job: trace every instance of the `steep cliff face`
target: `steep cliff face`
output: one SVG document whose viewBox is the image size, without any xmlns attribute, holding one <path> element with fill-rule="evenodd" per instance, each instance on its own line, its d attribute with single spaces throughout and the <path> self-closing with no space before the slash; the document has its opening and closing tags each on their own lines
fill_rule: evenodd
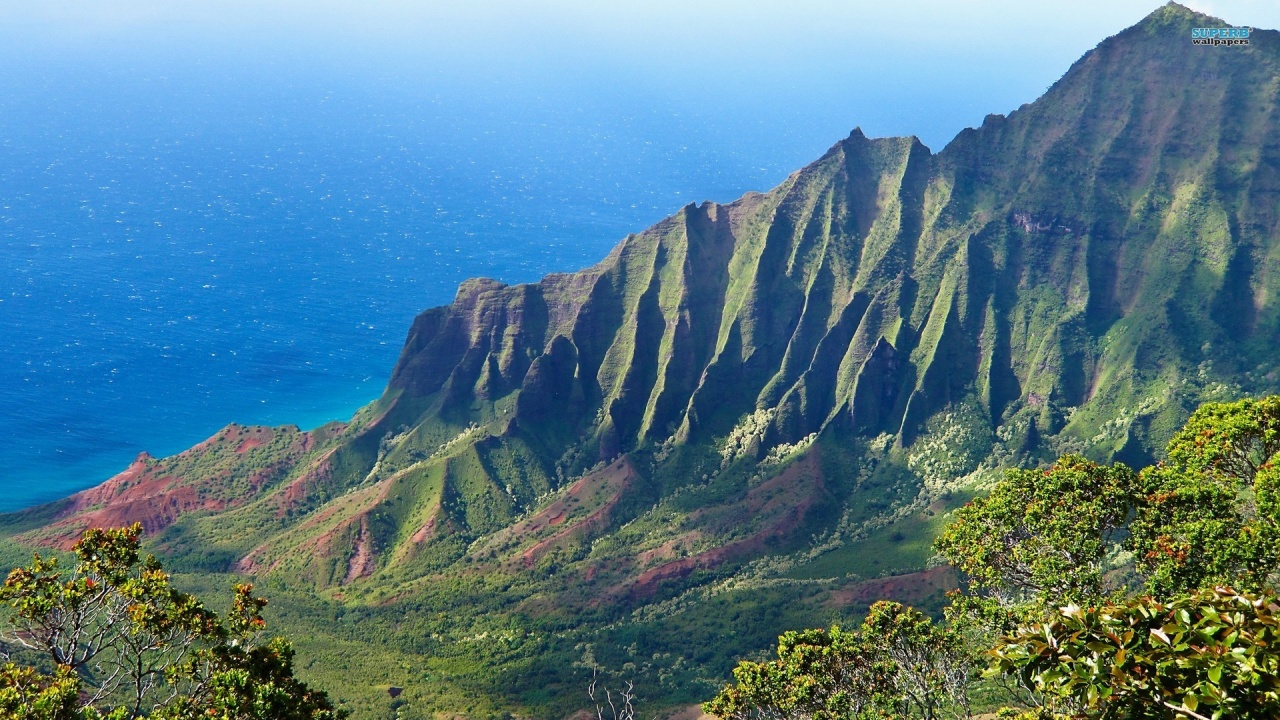
<svg viewBox="0 0 1280 720">
<path fill-rule="evenodd" d="M 1277 165 L 1276 34 L 1256 32 L 1250 48 L 1218 49 L 1191 46 L 1190 27 L 1216 21 L 1170 5 L 1086 55 L 1044 97 L 1007 117 L 993 116 L 934 156 L 914 139 L 867 139 L 858 131 L 773 191 L 724 205 L 693 206 L 624 242 L 599 266 L 515 289 L 480 280 L 463 286 L 454 305 L 426 312 L 415 324 L 390 387 L 408 397 L 436 397 L 442 414 L 479 423 L 504 413 L 515 421 L 509 432 L 550 422 L 571 431 L 562 444 L 591 442 L 601 458 L 672 437 L 687 443 L 725 435 L 745 412 L 776 408 L 766 442 L 791 441 L 834 425 L 856 433 L 892 433 L 909 445 L 934 413 L 954 403 L 974 403 L 996 428 L 1021 415 L 1038 421 L 1040 432 L 1090 440 L 1098 418 L 1146 402 L 1140 420 L 1186 410 L 1155 386 L 1212 378 L 1263 390 L 1270 367 L 1264 350 L 1276 337 Z M 1095 453 L 1125 451 L 1127 439 L 1118 437 Z M 1127 451 L 1149 452 L 1154 442 L 1144 434 Z"/>
<path fill-rule="evenodd" d="M 1280 34 L 1259 30 L 1246 48 L 1193 47 L 1190 28 L 1219 22 L 1171 4 L 1086 54 L 1038 101 L 965 131 L 937 155 L 913 138 L 868 139 L 858 130 L 776 188 L 728 203 L 692 205 L 622 242 L 597 266 L 518 287 L 480 279 L 463 283 L 453 304 L 425 311 L 413 324 L 385 395 L 342 428 L 295 438 L 268 457 L 243 454 L 217 464 L 148 460 L 130 473 L 181 480 L 149 483 L 145 504 L 129 477 L 25 518 L 55 524 L 22 536 L 30 542 L 65 541 L 71 529 L 148 506 L 158 547 L 184 566 L 268 575 L 352 597 L 406 598 L 459 571 L 525 579 L 503 591 L 529 612 L 584 611 L 605 596 L 621 608 L 646 604 L 749 566 L 807 578 L 842 578 L 922 567 L 926 543 L 879 567 L 855 550 L 891 524 L 928 534 L 933 518 L 991 471 L 1070 450 L 1108 459 L 1147 459 L 1194 405 L 1206 399 L 1280 391 L 1280 225 Z M 193 488 L 217 486 L 220 473 L 241 473 L 243 490 L 226 499 Z"/>
<path fill-rule="evenodd" d="M 751 194 L 729 205 L 691 205 L 645 232 L 628 237 L 601 264 L 576 274 L 552 276 L 535 285 L 511 288 L 482 280 L 464 285 L 453 305 L 426 312 L 415 324 L 389 387 L 407 398 L 436 398 L 442 415 L 479 422 L 500 414 L 503 401 L 510 398 L 511 433 L 549 423 L 569 430 L 569 444 L 588 442 L 602 459 L 648 442 L 705 440 L 728 431 L 743 414 L 767 407 L 784 408 L 777 437 L 791 439 L 819 430 L 845 411 L 864 363 L 879 340 L 914 346 L 916 333 L 902 316 L 917 304 L 912 264 L 923 224 L 922 211 L 935 160 L 916 139 L 868 139 L 857 131 L 769 194 Z M 902 408 L 890 408 L 871 425 L 897 432 L 904 416 Z M 913 368 L 901 362 L 882 383 L 900 385 Z"/>
</svg>

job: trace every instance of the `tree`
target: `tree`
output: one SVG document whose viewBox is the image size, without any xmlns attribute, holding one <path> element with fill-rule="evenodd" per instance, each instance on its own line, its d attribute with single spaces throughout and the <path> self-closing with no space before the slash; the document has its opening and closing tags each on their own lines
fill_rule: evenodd
<svg viewBox="0 0 1280 720">
<path fill-rule="evenodd" d="M 727 686 L 713 699 L 704 705 L 704 711 L 726 720 L 842 720 L 874 717 L 873 709 L 897 703 L 888 681 L 891 670 L 886 659 L 877 656 L 875 648 L 856 632 L 848 632 L 834 626 L 831 630 L 816 629 L 785 633 L 779 638 L 776 660 L 761 663 L 743 661 L 732 671 L 737 684 Z"/>
<path fill-rule="evenodd" d="M 616 697 L 613 690 L 599 684 L 599 668 L 593 668 L 593 675 L 587 691 L 589 697 L 595 709 L 597 720 L 635 720 L 636 713 L 634 703 L 635 698 L 633 681 L 626 681 L 622 690 L 618 691 Z"/>
<path fill-rule="evenodd" d="M 1162 601 L 1146 596 L 1121 603 L 1089 608 L 1069 604 L 1045 622 L 1032 624 L 1001 640 L 991 652 L 994 659 L 993 673 L 1016 674 L 1056 699 L 1076 716 L 1116 718 L 1192 718 L 1198 720 L 1260 720 L 1280 717 L 1280 609 L 1280 600 L 1271 592 L 1255 595 L 1217 587 Z"/>
<path fill-rule="evenodd" d="M 879 601 L 872 605 L 862 625 L 862 635 L 875 645 L 888 661 L 894 694 L 902 698 L 907 711 L 913 710 L 927 720 L 948 716 L 969 716 L 968 687 L 973 674 L 976 659 L 961 633 L 953 626 L 936 624 L 923 613 L 895 602 Z"/>
<path fill-rule="evenodd" d="M 935 548 L 950 564 L 964 573 L 974 588 L 1006 605 L 1043 601 L 1062 602 L 1100 596 L 1107 552 L 1120 538 L 1134 503 L 1135 473 L 1124 465 L 1101 466 L 1079 456 L 1067 455 L 1045 470 L 1011 469 L 987 497 L 975 500 L 959 510 L 935 543 Z"/>
<path fill-rule="evenodd" d="M 1131 524 L 1129 546 L 1135 553 L 1139 570 L 1147 577 L 1148 589 L 1157 595 L 1189 591 L 1218 584 L 1257 589 L 1272 581 L 1280 560 L 1280 396 L 1255 400 L 1207 404 L 1198 409 L 1167 446 L 1167 460 L 1142 472 L 1136 517 Z"/>
<path fill-rule="evenodd" d="M 704 705 L 705 711 L 726 720 L 854 720 L 912 714 L 928 719 L 969 715 L 967 690 L 975 660 L 958 635 L 949 628 L 934 624 L 926 615 L 897 603 L 881 601 L 873 604 L 859 630 L 852 633 L 836 628 L 785 633 L 779 640 L 776 660 L 761 663 L 744 661 L 733 670 L 736 684 L 725 687 L 715 698 Z"/>
<path fill-rule="evenodd" d="M 68 668 L 62 667 L 52 676 L 43 674 L 31 668 L 23 668 L 11 662 L 0 666 L 0 720 L 103 720 L 103 716 L 97 710 L 81 706 L 78 690 L 79 684 L 77 676 Z M 108 720 L 121 720 L 125 715 L 121 712 L 112 715 Z"/>
<path fill-rule="evenodd" d="M 292 647 L 280 637 L 263 642 L 265 600 L 252 595 L 252 585 L 236 585 L 231 611 L 222 619 L 191 595 L 177 591 L 155 557 L 141 555 L 141 525 L 128 528 L 87 531 L 73 549 L 76 562 L 71 572 L 64 572 L 56 558 L 35 557 L 29 566 L 12 570 L 0 591 L 0 601 L 9 607 L 5 637 L 12 644 L 40 654 L 56 671 L 51 677 L 12 665 L 0 678 L 0 697 L 51 708 L 48 718 L 96 717 L 104 707 L 112 718 L 138 717 L 309 720 L 325 720 L 341 717 L 322 692 L 313 691 L 292 676 Z M 63 706 L 69 687 L 75 692 L 75 706 L 70 716 Z"/>
</svg>

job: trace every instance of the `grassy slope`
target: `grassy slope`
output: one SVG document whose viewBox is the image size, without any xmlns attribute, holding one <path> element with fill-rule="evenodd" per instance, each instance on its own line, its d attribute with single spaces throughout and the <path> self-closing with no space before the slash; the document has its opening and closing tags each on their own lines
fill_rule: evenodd
<svg viewBox="0 0 1280 720">
<path fill-rule="evenodd" d="M 1035 464 L 1066 450 L 1135 461 L 1146 460 L 1194 405 L 1204 400 L 1280 391 L 1280 367 L 1271 351 L 1280 333 L 1279 125 L 1276 121 L 1280 43 L 1275 33 L 1256 32 L 1251 48 L 1209 52 L 1189 46 L 1187 28 L 1210 20 L 1170 5 L 1086 55 L 1041 99 L 1006 118 L 994 116 L 935 155 L 911 138 L 869 140 L 857 131 L 775 189 L 725 205 L 694 206 L 623 242 L 596 267 L 521 287 L 469 280 L 452 303 L 416 319 L 386 395 L 345 425 L 315 433 L 234 427 L 175 459 L 151 460 L 96 493 L 0 522 L 23 543 L 56 542 L 87 521 L 147 509 L 156 548 L 193 588 L 224 589 L 235 570 L 254 574 L 273 601 L 271 619 L 299 641 L 303 675 L 330 689 L 363 718 L 433 714 L 559 716 L 581 706 L 587 664 L 634 677 L 651 707 L 705 699 L 739 656 L 762 651 L 782 629 L 854 619 L 872 599 L 890 594 L 934 609 L 951 576 L 928 567 L 930 539 L 946 517 L 1004 466 Z M 389 684 L 406 689 L 397 703 L 384 693 Z"/>
</svg>

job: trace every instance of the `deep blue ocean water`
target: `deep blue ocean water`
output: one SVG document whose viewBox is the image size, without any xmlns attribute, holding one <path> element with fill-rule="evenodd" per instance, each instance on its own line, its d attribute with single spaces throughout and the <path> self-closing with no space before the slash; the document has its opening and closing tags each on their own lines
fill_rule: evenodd
<svg viewBox="0 0 1280 720">
<path fill-rule="evenodd" d="M 747 190 L 769 188 L 841 136 L 779 132 L 744 118 L 608 97 L 562 94 L 516 82 L 479 87 L 440 75 L 371 84 L 365 77 L 206 69 L 46 67 L 9 63 L 0 72 L 0 365 L 0 511 L 47 501 L 100 482 L 121 469 L 143 449 L 161 457 L 193 445 L 229 422 L 314 425 L 348 416 L 381 392 L 413 315 L 427 307 L 449 302 L 459 281 L 480 275 L 517 283 L 595 263 L 626 233 L 641 229 L 691 201 L 732 199 Z"/>
</svg>

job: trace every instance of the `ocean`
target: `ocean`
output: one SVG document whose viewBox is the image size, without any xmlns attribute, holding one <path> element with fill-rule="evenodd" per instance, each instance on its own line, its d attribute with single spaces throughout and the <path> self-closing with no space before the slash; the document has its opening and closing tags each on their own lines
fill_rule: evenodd
<svg viewBox="0 0 1280 720">
<path fill-rule="evenodd" d="M 381 393 L 414 314 L 450 300 L 459 281 L 480 275 L 515 284 L 593 264 L 627 233 L 640 230 L 694 200 L 730 201 L 745 191 L 767 189 L 847 133 L 796 125 L 787 133 L 747 117 L 602 94 L 517 82 L 479 86 L 443 73 L 394 78 L 190 65 L 177 68 L 0 62 L 0 329 L 0 512 L 62 497 L 111 477 L 143 450 L 159 456 L 180 452 L 231 422 L 313 426 L 346 417 Z"/>
</svg>

